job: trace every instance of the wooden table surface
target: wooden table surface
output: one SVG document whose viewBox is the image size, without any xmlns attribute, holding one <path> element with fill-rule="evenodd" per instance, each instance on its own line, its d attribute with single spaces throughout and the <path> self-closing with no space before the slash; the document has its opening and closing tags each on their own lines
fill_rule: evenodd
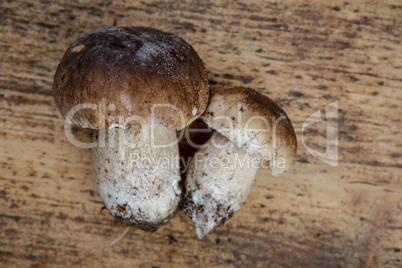
<svg viewBox="0 0 402 268">
<path fill-rule="evenodd" d="M 400 1 L 250 1 L 236 2 L 228 0 L 210 1 L 80 1 L 18 1 L 2 0 L 0 7 L 0 267 L 215 267 L 402 267 L 402 185 L 401 181 L 402 153 L 401 117 L 402 83 L 402 7 Z M 112 25 L 150 26 L 180 35 L 195 48 L 206 65 L 212 90 L 241 86 L 254 88 L 266 94 L 281 105 L 291 119 L 298 137 L 299 147 L 293 167 L 281 177 L 271 177 L 268 170 L 260 169 L 250 194 L 240 211 L 222 227 L 201 241 L 197 240 L 191 220 L 178 213 L 175 218 L 154 234 L 131 227 L 122 239 L 112 244 L 127 228 L 104 211 L 101 215 L 102 202 L 97 193 L 91 174 L 91 150 L 78 148 L 69 143 L 64 132 L 64 122 L 55 105 L 52 95 L 52 80 L 57 65 L 70 43 L 82 34 L 98 27 Z M 325 115 L 323 107 L 338 100 L 339 109 L 338 116 L 309 126 L 304 137 L 307 146 L 324 153 L 326 145 L 326 125 L 337 122 L 339 127 L 339 163 L 335 168 L 313 157 L 302 143 L 302 125 L 309 116 L 319 109 Z M 75 131 L 78 139 L 89 139 L 89 132 Z"/>
</svg>

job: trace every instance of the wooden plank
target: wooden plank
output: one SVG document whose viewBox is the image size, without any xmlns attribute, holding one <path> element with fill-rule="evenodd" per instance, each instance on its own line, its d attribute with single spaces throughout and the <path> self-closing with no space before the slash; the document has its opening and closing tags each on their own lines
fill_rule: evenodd
<svg viewBox="0 0 402 268">
<path fill-rule="evenodd" d="M 218 266 L 241 267 L 397 267 L 402 263 L 401 112 L 402 87 L 401 4 L 397 1 L 271 1 L 155 1 L 43 1 L 2 1 L 0 7 L 0 267 L 84 266 L 121 267 L 201 267 Z M 65 137 L 62 118 L 54 104 L 52 96 L 52 80 L 55 69 L 68 45 L 80 35 L 97 27 L 111 25 L 130 25 L 149 26 L 178 34 L 194 46 L 208 69 L 212 90 L 237 86 L 246 86 L 260 90 L 279 103 L 291 118 L 298 136 L 299 148 L 294 166 L 284 175 L 278 178 L 270 176 L 268 170 L 260 170 L 246 204 L 229 222 L 201 241 L 197 241 L 191 221 L 179 214 L 158 232 L 150 234 L 132 227 L 118 243 L 110 245 L 127 228 L 106 213 L 100 214 L 102 203 L 94 185 L 90 169 L 91 151 L 72 146 Z M 310 127 L 305 134 L 306 145 L 324 152 L 326 144 L 326 123 L 339 123 L 339 166 L 332 167 L 314 158 L 302 144 L 301 135 L 303 123 L 310 115 L 337 100 L 340 108 L 338 116 Z M 90 133 L 78 129 L 75 133 L 80 140 L 90 140 Z"/>
</svg>

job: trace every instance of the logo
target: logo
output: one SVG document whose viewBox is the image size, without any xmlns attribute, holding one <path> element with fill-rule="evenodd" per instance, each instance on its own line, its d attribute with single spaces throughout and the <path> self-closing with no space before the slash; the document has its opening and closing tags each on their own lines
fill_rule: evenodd
<svg viewBox="0 0 402 268">
<path fill-rule="evenodd" d="M 319 110 L 310 115 L 309 118 L 303 123 L 302 132 L 302 141 L 304 146 L 311 155 L 329 165 L 336 167 L 338 164 L 338 123 L 333 123 L 327 124 L 327 130 L 326 149 L 324 153 L 315 150 L 308 146 L 305 142 L 305 130 L 312 125 L 321 121 L 321 111 Z M 331 118 L 338 118 L 338 100 L 330 104 L 325 106 L 325 117 L 327 120 Z"/>
</svg>

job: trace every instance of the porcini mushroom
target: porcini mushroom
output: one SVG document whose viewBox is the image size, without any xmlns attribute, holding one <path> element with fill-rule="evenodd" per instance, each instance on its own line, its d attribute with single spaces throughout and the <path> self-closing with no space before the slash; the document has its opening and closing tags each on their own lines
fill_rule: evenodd
<svg viewBox="0 0 402 268">
<path fill-rule="evenodd" d="M 191 46 L 178 36 L 151 28 L 137 27 L 108 27 L 97 29 L 80 37 L 70 45 L 59 65 L 54 76 L 53 91 L 56 104 L 60 111 L 67 121 L 80 127 L 98 130 L 93 136 L 93 140 L 96 145 L 93 149 L 92 172 L 99 193 L 106 207 L 113 216 L 123 219 L 127 224 L 135 225 L 145 230 L 154 231 L 167 222 L 176 213 L 180 199 L 181 191 L 178 184 L 180 179 L 178 149 L 176 131 L 184 128 L 199 116 L 204 111 L 208 101 L 209 90 L 206 70 L 200 58 Z"/>
<path fill-rule="evenodd" d="M 198 238 L 202 239 L 205 235 L 224 223 L 238 211 L 248 195 L 258 169 L 261 163 L 269 163 L 273 175 L 279 175 L 291 166 L 297 147 L 295 132 L 289 119 L 284 111 L 268 97 L 254 90 L 246 88 L 235 88 L 213 94 L 203 117 L 204 122 L 209 126 L 217 131 L 196 154 L 190 164 L 186 175 L 185 192 L 183 203 L 182 213 L 193 220 Z"/>
</svg>

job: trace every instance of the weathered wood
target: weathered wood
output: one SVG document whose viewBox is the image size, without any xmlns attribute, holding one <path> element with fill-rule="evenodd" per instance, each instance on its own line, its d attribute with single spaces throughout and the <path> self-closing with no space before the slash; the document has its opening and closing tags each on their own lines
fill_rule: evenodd
<svg viewBox="0 0 402 268">
<path fill-rule="evenodd" d="M 84 266 L 115 267 L 198 267 L 221 266 L 246 267 L 397 267 L 402 265 L 401 105 L 402 93 L 401 3 L 397 1 L 242 1 L 169 1 L 95 1 L 1 1 L 0 9 L 0 267 Z M 91 151 L 72 146 L 64 135 L 63 120 L 52 99 L 52 81 L 55 68 L 69 44 L 81 34 L 97 27 L 110 25 L 129 25 L 150 26 L 178 34 L 194 46 L 208 69 L 212 89 L 245 86 L 256 88 L 278 102 L 291 118 L 298 136 L 299 148 L 294 166 L 284 175 L 278 178 L 270 176 L 267 170 L 260 170 L 252 190 L 244 206 L 229 222 L 201 241 L 197 240 L 191 221 L 179 214 L 158 232 L 150 234 L 132 227 L 117 244 L 110 245 L 127 227 L 113 220 L 107 212 L 100 213 L 102 202 L 96 191 L 90 169 Z M 332 167 L 312 157 L 301 143 L 302 124 L 312 113 L 337 100 L 340 108 L 338 117 L 309 127 L 305 138 L 308 145 L 324 152 L 326 141 L 326 123 L 339 123 L 339 166 Z M 88 132 L 76 131 L 77 138 L 90 139 Z"/>
</svg>

